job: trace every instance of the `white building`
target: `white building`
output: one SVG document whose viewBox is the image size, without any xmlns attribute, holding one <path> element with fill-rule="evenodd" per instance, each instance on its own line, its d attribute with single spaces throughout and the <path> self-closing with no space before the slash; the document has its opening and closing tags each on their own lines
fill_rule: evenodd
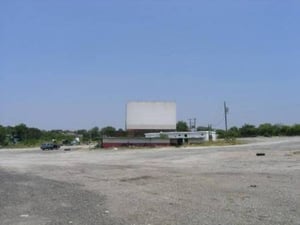
<svg viewBox="0 0 300 225">
<path fill-rule="evenodd" d="M 148 138 L 154 138 L 165 137 L 171 139 L 182 139 L 184 143 L 185 142 L 191 143 L 199 141 L 207 141 L 211 140 L 212 141 L 216 141 L 217 137 L 217 135 L 215 131 L 197 131 L 193 132 L 169 132 L 149 133 L 145 133 L 145 137 Z"/>
</svg>

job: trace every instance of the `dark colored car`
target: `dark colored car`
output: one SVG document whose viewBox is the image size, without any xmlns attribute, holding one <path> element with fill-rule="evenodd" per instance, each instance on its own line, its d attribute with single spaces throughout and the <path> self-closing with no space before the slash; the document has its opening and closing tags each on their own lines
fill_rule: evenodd
<svg viewBox="0 0 300 225">
<path fill-rule="evenodd" d="M 51 143 L 45 143 L 43 144 L 42 144 L 40 148 L 43 150 L 53 150 L 58 149 L 61 147 L 57 144 Z"/>
</svg>

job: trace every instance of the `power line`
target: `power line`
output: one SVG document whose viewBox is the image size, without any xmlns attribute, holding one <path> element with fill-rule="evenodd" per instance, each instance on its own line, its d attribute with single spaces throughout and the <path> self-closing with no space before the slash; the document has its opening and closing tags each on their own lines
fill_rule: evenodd
<svg viewBox="0 0 300 225">
<path fill-rule="evenodd" d="M 216 128 L 217 127 L 221 124 L 223 123 L 224 119 L 222 118 L 216 123 L 212 124 L 212 127 Z"/>
</svg>

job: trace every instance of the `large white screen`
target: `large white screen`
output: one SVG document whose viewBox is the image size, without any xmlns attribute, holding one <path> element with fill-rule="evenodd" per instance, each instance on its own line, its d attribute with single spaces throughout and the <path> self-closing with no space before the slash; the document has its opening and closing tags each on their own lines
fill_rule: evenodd
<svg viewBox="0 0 300 225">
<path fill-rule="evenodd" d="M 176 102 L 129 102 L 127 105 L 126 126 L 127 130 L 138 129 L 145 129 L 166 130 L 176 130 Z"/>
</svg>

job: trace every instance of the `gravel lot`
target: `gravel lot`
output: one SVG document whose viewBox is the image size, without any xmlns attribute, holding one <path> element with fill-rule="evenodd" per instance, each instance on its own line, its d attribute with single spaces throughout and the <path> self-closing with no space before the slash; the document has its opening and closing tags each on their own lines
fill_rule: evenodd
<svg viewBox="0 0 300 225">
<path fill-rule="evenodd" d="M 300 137 L 293 138 L 265 138 L 247 139 L 247 145 L 227 147 L 174 148 L 139 150 L 96 150 L 90 151 L 86 148 L 72 150 L 67 152 L 62 150 L 54 151 L 42 151 L 38 149 L 9 150 L 5 149 L 0 150 L 0 217 L 1 225 L 16 224 L 21 225 L 80 224 L 93 225 L 100 224 L 171 225 L 175 224 L 182 225 L 186 224 L 235 225 L 257 224 L 300 225 Z M 256 157 L 258 152 L 266 153 L 266 156 Z"/>
</svg>

